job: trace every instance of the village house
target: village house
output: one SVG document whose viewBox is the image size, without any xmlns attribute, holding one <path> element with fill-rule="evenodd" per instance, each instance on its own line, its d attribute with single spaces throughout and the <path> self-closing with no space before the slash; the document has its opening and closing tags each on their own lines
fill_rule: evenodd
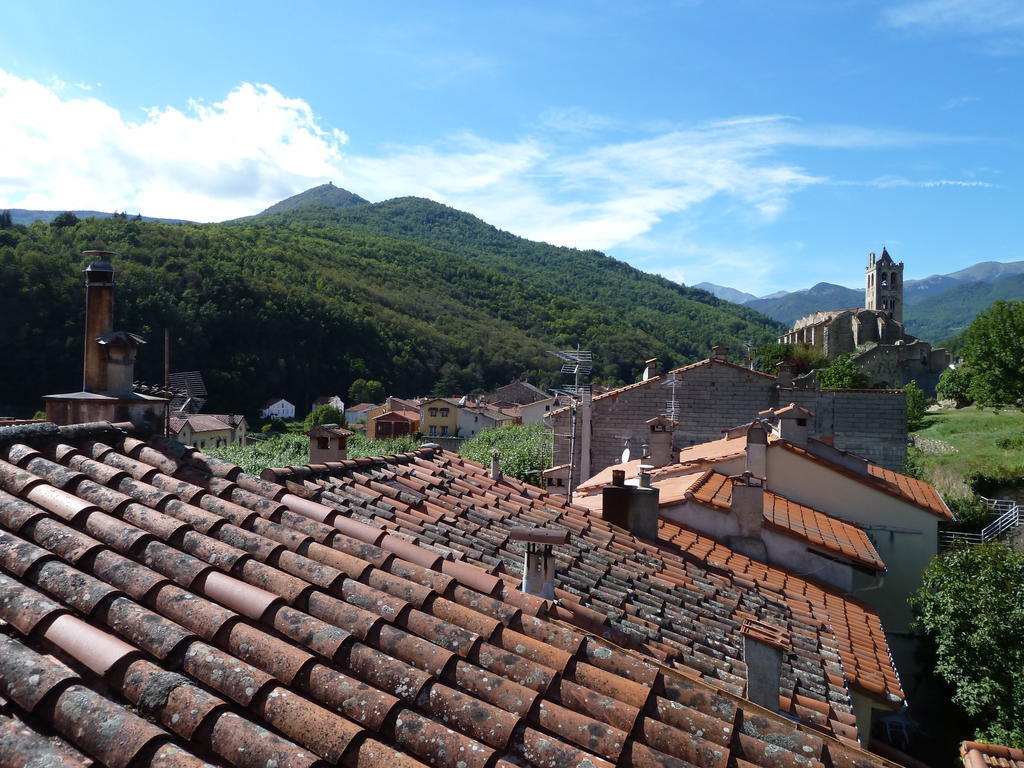
<svg viewBox="0 0 1024 768">
<path fill-rule="evenodd" d="M 366 435 L 371 439 L 387 439 L 417 434 L 420 430 L 420 401 L 406 400 L 397 397 L 389 396 L 384 404 L 375 407 L 366 412 Z"/>
<path fill-rule="evenodd" d="M 419 406 L 420 430 L 423 435 L 431 437 L 441 437 L 456 436 L 459 432 L 459 405 L 457 400 L 448 398 L 433 398 L 425 401 Z"/>
<path fill-rule="evenodd" d="M 235 414 L 190 414 L 180 413 L 171 415 L 169 419 L 169 435 L 185 444 L 194 445 L 199 448 L 216 447 L 239 444 L 244 445 L 248 431 L 248 423 L 243 415 Z"/>
<path fill-rule="evenodd" d="M 365 424 L 367 420 L 367 415 L 370 411 L 378 406 L 373 403 L 360 403 L 345 409 L 346 422 L 348 425 Z"/>
<path fill-rule="evenodd" d="M 326 405 L 336 408 L 343 413 L 345 412 L 345 404 L 340 395 L 326 395 L 324 396 L 320 396 L 315 399 L 311 407 L 311 411 L 321 406 Z"/>
<path fill-rule="evenodd" d="M 458 412 L 458 435 L 465 438 L 472 438 L 483 430 L 523 423 L 519 414 L 518 406 L 511 406 L 501 407 L 483 404 L 466 404 L 459 407 Z"/>
<path fill-rule="evenodd" d="M 725 350 L 718 348 L 714 357 L 661 374 L 656 360 L 647 361 L 643 381 L 580 400 L 576 405 L 553 410 L 548 418 L 554 433 L 554 465 L 572 464 L 571 487 L 620 461 L 624 448 L 636 453 L 649 438 L 650 430 L 646 422 L 675 407 L 679 424 L 672 434 L 674 450 L 719 439 L 723 430 L 750 422 L 760 411 L 794 402 L 814 413 L 808 425 L 809 434 L 816 437 L 831 436 L 836 447 L 864 456 L 879 466 L 898 471 L 903 467 L 906 450 L 906 397 L 901 390 L 821 390 L 794 386 L 791 372 L 783 367 L 776 376 L 751 370 L 725 360 Z"/>
<path fill-rule="evenodd" d="M 283 398 L 277 397 L 266 401 L 259 411 L 260 418 L 265 419 L 271 419 L 275 418 L 284 419 L 294 419 L 296 414 L 296 410 L 294 405 Z"/>
<path fill-rule="evenodd" d="M 806 551 L 787 551 L 776 545 L 774 560 L 771 546 L 761 559 L 780 563 L 800 573 L 814 574 L 864 599 L 877 609 L 899 668 L 909 675 L 917 669 L 909 598 L 920 589 L 923 570 L 938 551 L 938 524 L 953 519 L 949 508 L 931 485 L 882 467 L 807 434 L 814 414 L 793 404 L 761 413 L 759 422 L 729 430 L 723 439 L 688 447 L 666 461 L 663 452 L 606 469 L 579 487 L 581 496 L 593 496 L 618 468 L 630 479 L 638 477 L 641 463 L 651 465 L 651 485 L 662 489 L 662 515 L 719 538 L 733 534 L 737 523 L 724 514 L 709 515 L 704 509 L 729 509 L 734 488 L 725 481 L 748 472 L 764 479 L 762 494 L 765 521 L 770 528 L 795 530 L 811 539 Z M 865 537 L 886 569 L 883 579 L 860 555 L 866 552 Z M 751 442 L 751 430 L 763 423 L 769 431 L 766 441 Z M 847 565 L 845 575 L 837 575 L 837 569 L 844 561 Z"/>
</svg>

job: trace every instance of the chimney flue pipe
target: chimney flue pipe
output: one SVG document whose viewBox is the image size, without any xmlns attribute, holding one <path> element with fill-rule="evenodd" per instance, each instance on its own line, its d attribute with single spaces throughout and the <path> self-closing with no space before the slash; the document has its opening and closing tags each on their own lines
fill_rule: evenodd
<svg viewBox="0 0 1024 768">
<path fill-rule="evenodd" d="M 102 345 L 98 342 L 98 338 L 112 333 L 113 326 L 114 270 L 110 260 L 117 253 L 106 251 L 86 251 L 82 254 L 92 260 L 85 270 L 86 280 L 86 320 L 84 346 L 83 391 L 97 393 L 108 390 L 106 356 Z"/>
</svg>

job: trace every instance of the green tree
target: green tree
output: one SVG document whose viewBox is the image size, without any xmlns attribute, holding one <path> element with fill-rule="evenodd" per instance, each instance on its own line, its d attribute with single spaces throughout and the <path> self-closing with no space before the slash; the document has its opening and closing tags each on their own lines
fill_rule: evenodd
<svg viewBox="0 0 1024 768">
<path fill-rule="evenodd" d="M 1024 301 L 998 301 L 987 310 L 977 316 L 967 331 L 963 355 L 972 372 L 969 394 L 979 405 L 994 406 L 1008 406 L 1024 408 Z"/>
<path fill-rule="evenodd" d="M 970 368 L 966 365 L 962 364 L 954 368 L 948 368 L 941 374 L 936 388 L 937 395 L 941 399 L 954 401 L 957 408 L 963 407 L 971 403 L 970 390 L 972 377 Z"/>
<path fill-rule="evenodd" d="M 923 587 L 912 601 L 918 613 L 917 624 L 935 641 L 937 650 L 936 672 L 955 688 L 953 700 L 980 723 L 976 738 L 1024 748 L 1024 555 L 1001 543 L 995 542 L 974 547 L 960 546 L 933 560 L 923 574 Z"/>
<path fill-rule="evenodd" d="M 828 367 L 828 359 L 823 353 L 811 346 L 803 344 L 770 343 L 760 348 L 756 354 L 755 366 L 758 371 L 775 374 L 777 364 L 784 361 L 792 365 L 794 374 L 799 376 L 807 373 L 816 368 Z"/>
<path fill-rule="evenodd" d="M 59 214 L 52 220 L 51 225 L 56 228 L 64 228 L 73 226 L 79 223 L 79 219 L 72 211 L 66 211 Z"/>
<path fill-rule="evenodd" d="M 915 431 L 922 428 L 924 424 L 924 420 L 927 410 L 928 401 L 919 385 L 913 379 L 902 387 L 905 395 L 907 422 L 908 431 Z"/>
<path fill-rule="evenodd" d="M 354 381 L 350 387 L 348 392 L 349 402 L 354 405 L 361 403 L 381 403 L 386 397 L 386 391 L 384 385 L 379 381 L 360 378 Z"/>
<path fill-rule="evenodd" d="M 868 378 L 853 359 L 852 354 L 847 353 L 834 359 L 830 366 L 818 374 L 818 383 L 821 389 L 858 389 L 865 388 L 868 384 Z"/>
<path fill-rule="evenodd" d="M 551 432 L 541 424 L 512 425 L 494 429 L 484 430 L 462 444 L 459 453 L 464 457 L 489 467 L 493 450 L 498 451 L 500 468 L 503 473 L 539 486 L 541 478 L 540 472 L 550 466 L 551 444 Z"/>
<path fill-rule="evenodd" d="M 324 404 L 317 407 L 306 416 L 304 423 L 305 431 L 324 424 L 336 424 L 340 426 L 345 426 L 345 415 L 341 410 L 334 406 L 328 404 Z"/>
<path fill-rule="evenodd" d="M 5 210 L 0 213 L 0 229 L 7 229 L 13 226 L 12 216 L 10 210 Z"/>
</svg>

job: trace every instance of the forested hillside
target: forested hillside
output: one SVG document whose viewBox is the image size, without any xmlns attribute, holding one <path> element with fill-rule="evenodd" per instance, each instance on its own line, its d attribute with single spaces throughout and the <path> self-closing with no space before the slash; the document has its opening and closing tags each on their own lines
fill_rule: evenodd
<svg viewBox="0 0 1024 768">
<path fill-rule="evenodd" d="M 87 220 L 63 228 L 39 223 L 0 230 L 0 283 L 6 290 L 0 360 L 0 414 L 25 415 L 40 407 L 40 395 L 78 389 L 81 383 L 84 249 L 117 250 L 116 327 L 141 333 L 152 342 L 141 350 L 136 377 L 152 382 L 162 379 L 163 328 L 172 329 L 171 370 L 201 370 L 211 393 L 208 410 L 252 413 L 267 396 L 284 396 L 304 411 L 317 394 L 343 393 L 355 378 L 379 378 L 394 395 L 416 395 L 438 389 L 469 390 L 504 383 L 518 375 L 543 383 L 558 381 L 558 362 L 544 350 L 582 345 L 596 351 L 596 376 L 612 384 L 634 379 L 644 358 L 657 354 L 674 366 L 704 357 L 715 343 L 726 343 L 738 352 L 746 339 L 758 345 L 775 337 L 779 327 L 755 313 L 636 270 L 598 253 L 555 248 L 503 234 L 470 216 L 424 201 L 395 201 L 346 209 L 308 208 L 226 224 L 164 224 L 122 219 Z M 366 211 L 374 214 L 360 221 L 343 217 Z"/>
<path fill-rule="evenodd" d="M 944 342 L 961 333 L 969 326 L 976 316 L 999 300 L 1024 300 L 1024 275 L 1016 274 L 990 282 L 974 282 L 955 286 L 937 295 L 926 298 L 905 309 L 905 323 L 909 333 L 936 343 Z"/>
</svg>

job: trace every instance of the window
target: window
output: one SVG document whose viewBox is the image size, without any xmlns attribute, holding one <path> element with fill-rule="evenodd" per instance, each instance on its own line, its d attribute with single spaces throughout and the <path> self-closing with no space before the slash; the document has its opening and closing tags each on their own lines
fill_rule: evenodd
<svg viewBox="0 0 1024 768">
<path fill-rule="evenodd" d="M 316 437 L 317 444 L 317 448 L 321 450 L 325 450 L 329 449 L 329 437 Z"/>
<path fill-rule="evenodd" d="M 437 428 L 436 425 L 430 425 L 429 430 L 429 435 L 432 436 L 436 436 L 437 432 Z"/>
<path fill-rule="evenodd" d="M 431 417 L 436 417 L 438 414 L 438 409 L 435 407 L 433 407 L 428 409 L 429 415 Z"/>
<path fill-rule="evenodd" d="M 449 416 L 450 409 L 448 408 L 441 408 L 440 411 L 440 415 L 445 418 Z"/>
<path fill-rule="evenodd" d="M 448 433 L 448 429 L 447 425 L 442 425 L 441 427 L 440 434 L 445 437 Z"/>
</svg>

